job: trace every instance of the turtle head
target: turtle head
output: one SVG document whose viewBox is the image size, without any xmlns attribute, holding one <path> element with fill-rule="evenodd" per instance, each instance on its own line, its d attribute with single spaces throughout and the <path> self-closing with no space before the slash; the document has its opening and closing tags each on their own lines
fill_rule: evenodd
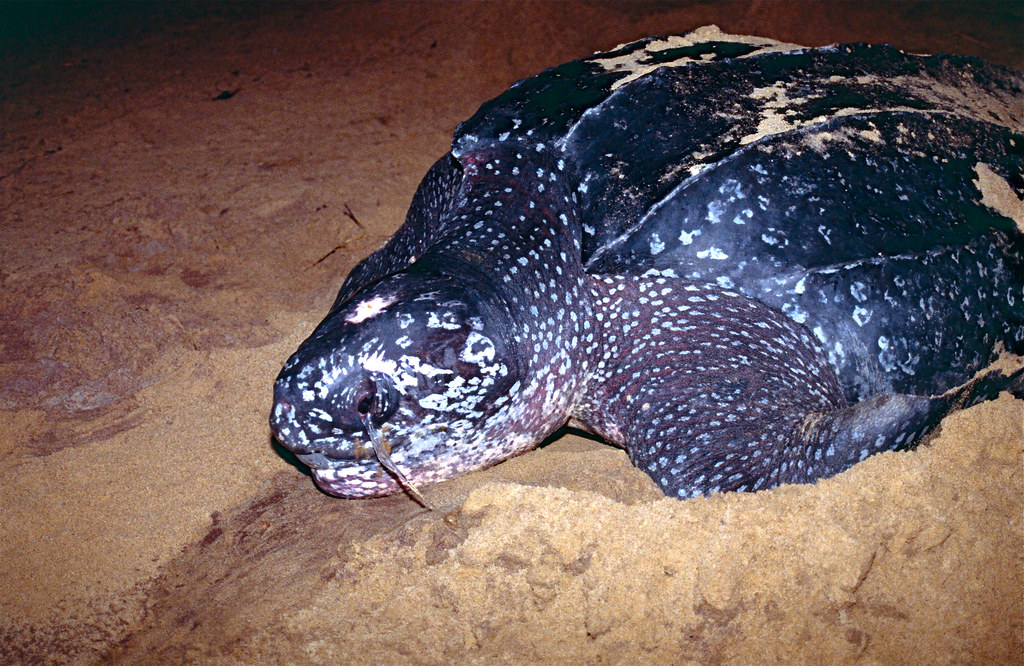
<svg viewBox="0 0 1024 666">
<path fill-rule="evenodd" d="M 327 493 L 344 497 L 370 497 L 398 492 L 400 479 L 411 486 L 439 481 L 492 462 L 481 442 L 508 410 L 510 389 L 520 380 L 506 315 L 450 276 L 395 274 L 359 291 L 336 307 L 289 359 L 276 380 L 270 425 L 278 441 L 311 468 L 316 484 Z"/>
</svg>

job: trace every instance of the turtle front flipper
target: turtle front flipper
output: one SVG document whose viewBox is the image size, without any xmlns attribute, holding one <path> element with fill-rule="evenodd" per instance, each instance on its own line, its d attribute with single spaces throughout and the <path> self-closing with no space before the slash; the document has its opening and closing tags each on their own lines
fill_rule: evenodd
<svg viewBox="0 0 1024 666">
<path fill-rule="evenodd" d="M 907 448 L 936 426 L 948 411 L 989 398 L 1004 388 L 1020 389 L 1022 370 L 1007 378 L 991 374 L 943 396 L 882 395 L 848 406 L 835 375 L 810 332 L 775 309 L 725 289 L 666 278 L 595 277 L 590 281 L 598 332 L 591 376 L 573 416 L 582 424 L 627 449 L 633 463 L 648 474 L 668 495 L 690 497 L 717 491 L 766 489 L 785 483 L 803 483 L 835 475 L 876 452 Z"/>
</svg>

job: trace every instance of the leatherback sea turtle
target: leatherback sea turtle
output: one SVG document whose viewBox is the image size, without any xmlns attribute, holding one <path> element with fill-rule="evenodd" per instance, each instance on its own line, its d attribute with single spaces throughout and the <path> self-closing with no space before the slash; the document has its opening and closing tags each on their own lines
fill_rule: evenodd
<svg viewBox="0 0 1024 666">
<path fill-rule="evenodd" d="M 752 490 L 831 476 L 876 452 L 910 447 L 953 410 L 1008 390 L 1024 398 L 1024 369 L 981 371 L 1003 352 L 1024 353 L 1024 76 L 970 57 L 910 55 L 889 46 L 853 45 L 806 48 L 761 38 L 726 35 L 711 25 L 684 36 L 646 39 L 554 68 L 515 84 L 458 127 L 450 152 L 435 163 L 419 186 L 404 224 L 384 247 L 354 267 L 325 319 L 287 362 L 276 381 L 270 425 L 279 442 L 310 467 L 320 489 L 345 498 L 383 495 L 496 463 L 535 446 L 569 420 L 619 446 L 668 494 L 684 498 L 720 490 Z"/>
</svg>

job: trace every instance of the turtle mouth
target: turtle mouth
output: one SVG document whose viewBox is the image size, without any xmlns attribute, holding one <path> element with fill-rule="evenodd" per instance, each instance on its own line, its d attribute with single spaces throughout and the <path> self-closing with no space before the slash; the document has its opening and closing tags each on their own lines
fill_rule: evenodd
<svg viewBox="0 0 1024 666">
<path fill-rule="evenodd" d="M 387 428 L 378 428 L 368 417 L 364 423 L 365 432 L 371 442 L 365 445 L 359 438 L 354 441 L 337 438 L 320 438 L 311 444 L 312 452 L 295 454 L 297 459 L 309 468 L 317 486 L 329 494 L 348 498 L 383 496 L 404 490 L 417 502 L 429 510 L 436 510 L 418 489 L 420 480 L 408 461 L 400 457 L 397 461 L 391 458 L 392 447 L 387 435 Z M 344 441 L 353 448 L 345 447 L 341 452 L 352 453 L 342 458 L 327 454 L 325 450 L 335 451 L 340 441 Z"/>
<path fill-rule="evenodd" d="M 348 448 L 338 450 L 338 444 L 342 439 L 327 439 L 311 443 L 313 451 L 308 453 L 294 453 L 296 460 L 307 467 L 316 485 L 325 492 L 333 496 L 349 498 L 359 498 L 374 497 L 392 494 L 401 490 L 402 486 L 377 459 L 371 446 L 367 444 L 358 443 L 354 449 Z M 346 445 L 352 446 L 350 441 L 345 440 Z M 335 450 L 340 453 L 349 455 L 336 455 Z"/>
<path fill-rule="evenodd" d="M 278 437 L 284 447 L 292 452 L 298 460 L 308 467 L 314 470 L 336 470 L 344 467 L 361 466 L 375 459 L 375 453 L 371 444 L 359 437 L 343 436 L 322 436 L 302 443 L 302 447 L 292 447 Z"/>
<path fill-rule="evenodd" d="M 352 458 L 348 460 L 331 457 L 321 452 L 317 451 L 312 453 L 304 454 L 295 454 L 297 459 L 312 470 L 330 470 L 337 469 L 353 462 Z"/>
<path fill-rule="evenodd" d="M 364 442 L 361 438 L 337 437 L 321 437 L 308 443 L 305 447 L 308 452 L 293 452 L 298 461 L 308 467 L 316 485 L 329 494 L 340 497 L 361 498 L 389 495 L 405 489 L 414 499 L 427 508 L 432 508 L 415 487 L 390 458 L 390 447 L 376 428 L 372 428 L 371 442 Z"/>
</svg>

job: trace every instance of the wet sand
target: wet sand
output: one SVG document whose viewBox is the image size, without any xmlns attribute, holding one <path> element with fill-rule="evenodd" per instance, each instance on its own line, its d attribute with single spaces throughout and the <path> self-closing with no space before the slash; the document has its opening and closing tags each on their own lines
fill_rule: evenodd
<svg viewBox="0 0 1024 666">
<path fill-rule="evenodd" d="M 0 34 L 0 434 L 0 662 L 157 663 L 172 661 L 326 663 L 605 662 L 1020 662 L 1024 656 L 1024 403 L 1006 396 L 947 418 L 939 435 L 914 452 L 880 455 L 819 484 L 680 502 L 666 498 L 616 449 L 572 435 L 488 470 L 425 489 L 426 496 L 458 520 L 453 528 L 403 496 L 353 502 L 327 497 L 271 441 L 266 423 L 272 381 L 284 359 L 322 317 L 347 271 L 398 228 L 420 176 L 445 150 L 456 124 L 512 82 L 554 64 L 651 34 L 681 33 L 705 24 L 811 45 L 848 41 L 890 42 L 914 52 L 954 51 L 1024 69 L 1020 4 L 752 2 L 560 4 L 130 5 L 61 9 L 56 19 L 20 14 Z"/>
</svg>

